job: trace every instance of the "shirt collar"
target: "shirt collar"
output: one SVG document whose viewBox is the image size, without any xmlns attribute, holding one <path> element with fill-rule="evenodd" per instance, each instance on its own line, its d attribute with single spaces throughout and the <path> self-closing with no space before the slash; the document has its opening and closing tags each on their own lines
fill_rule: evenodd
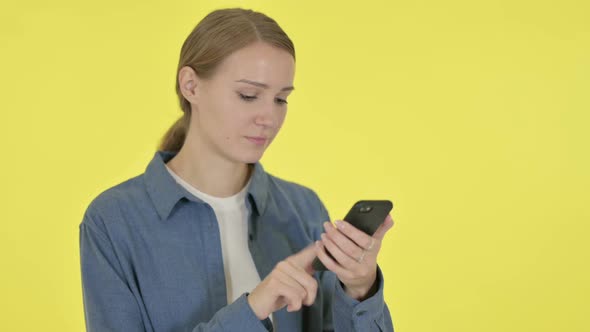
<svg viewBox="0 0 590 332">
<path fill-rule="evenodd" d="M 171 151 L 157 150 L 147 167 L 144 176 L 147 191 L 154 205 L 161 220 L 167 220 L 174 207 L 179 200 L 183 198 L 193 201 L 203 203 L 203 201 L 189 192 L 179 184 L 175 180 L 168 171 L 165 164 L 178 153 Z M 268 195 L 268 175 L 264 170 L 261 162 L 255 162 L 254 169 L 250 185 L 247 191 L 246 200 L 250 195 L 254 203 L 257 211 L 259 215 L 263 213 L 266 206 Z"/>
</svg>

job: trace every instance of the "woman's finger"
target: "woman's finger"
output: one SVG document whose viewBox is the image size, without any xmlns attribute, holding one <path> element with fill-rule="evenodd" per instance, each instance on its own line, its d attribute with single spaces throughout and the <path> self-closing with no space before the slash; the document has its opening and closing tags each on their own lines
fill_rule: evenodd
<svg viewBox="0 0 590 332">
<path fill-rule="evenodd" d="M 365 250 L 373 251 L 375 248 L 380 248 L 380 238 L 372 237 L 360 230 L 355 227 L 351 224 L 343 220 L 336 220 L 336 229 L 355 242 L 358 247 L 360 251 Z"/>
<path fill-rule="evenodd" d="M 324 228 L 326 232 L 332 241 L 345 253 L 349 256 L 354 259 L 358 258 L 362 253 L 363 249 L 359 247 L 360 246 L 342 232 L 332 226 L 333 225 L 329 222 L 324 223 Z M 334 254 L 330 248 L 329 248 L 330 253 Z"/>
<path fill-rule="evenodd" d="M 373 236 L 375 238 L 381 241 L 384 237 L 388 230 L 389 230 L 393 227 L 394 223 L 394 222 L 390 214 L 389 213 L 385 220 L 376 231 Z"/>
<path fill-rule="evenodd" d="M 353 276 L 351 272 L 341 266 L 328 255 L 322 241 L 316 241 L 316 250 L 317 256 L 327 269 L 337 274 L 339 277 L 351 279 Z"/>
<path fill-rule="evenodd" d="M 316 279 L 299 268 L 293 265 L 287 260 L 280 262 L 277 266 L 277 268 L 284 272 L 289 279 L 290 284 L 295 283 L 304 289 L 306 294 L 304 297 L 304 304 L 309 305 L 313 304 L 315 300 L 317 293 L 318 285 Z"/>
<path fill-rule="evenodd" d="M 307 291 L 298 281 L 291 277 L 291 274 L 287 271 L 284 270 L 286 269 L 280 265 L 284 262 L 280 262 L 274 272 L 276 277 L 281 281 L 296 291 L 301 298 L 303 299 L 307 297 Z"/>
<path fill-rule="evenodd" d="M 302 268 L 311 275 L 313 272 L 313 268 L 311 267 L 312 263 L 315 258 L 315 251 L 313 243 L 312 243 L 295 254 L 288 257 L 286 260 L 292 263 L 296 266 Z"/>
<path fill-rule="evenodd" d="M 359 263 L 355 259 L 351 257 L 347 254 L 342 251 L 339 247 L 330 237 L 330 236 L 325 233 L 321 234 L 322 241 L 324 245 L 330 253 L 341 266 L 349 270 L 354 270 L 358 268 Z"/>
<path fill-rule="evenodd" d="M 273 283 L 271 287 L 274 287 L 273 291 L 277 299 L 282 296 L 287 306 L 287 310 L 291 312 L 294 311 L 298 311 L 301 307 L 303 297 L 301 295 L 301 290 L 296 287 L 291 286 L 283 277 L 283 275 L 278 275 L 278 278 L 273 279 Z"/>
</svg>

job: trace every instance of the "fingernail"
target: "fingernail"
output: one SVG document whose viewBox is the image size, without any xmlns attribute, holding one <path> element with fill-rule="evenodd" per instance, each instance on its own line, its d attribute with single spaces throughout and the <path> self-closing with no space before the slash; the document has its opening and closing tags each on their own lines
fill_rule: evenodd
<svg viewBox="0 0 590 332">
<path fill-rule="evenodd" d="M 342 229 L 344 228 L 344 223 L 342 221 L 338 220 L 336 220 L 335 223 L 337 228 Z"/>
</svg>

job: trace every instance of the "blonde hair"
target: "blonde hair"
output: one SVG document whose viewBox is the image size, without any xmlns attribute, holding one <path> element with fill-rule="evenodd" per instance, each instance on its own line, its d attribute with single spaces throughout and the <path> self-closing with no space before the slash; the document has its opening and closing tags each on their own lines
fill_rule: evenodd
<svg viewBox="0 0 590 332">
<path fill-rule="evenodd" d="M 254 42 L 261 41 L 285 50 L 295 58 L 295 52 L 293 43 L 287 35 L 273 19 L 262 13 L 247 9 L 237 8 L 228 8 L 212 11 L 201 20 L 192 31 L 182 45 L 176 76 L 176 91 L 183 114 L 168 130 L 162 138 L 158 149 L 162 150 L 178 152 L 183 145 L 186 138 L 189 126 L 191 113 L 191 106 L 181 93 L 179 82 L 179 72 L 182 67 L 187 66 L 191 67 L 201 79 L 211 78 L 214 74 L 216 69 L 223 60 L 232 53 Z"/>
</svg>

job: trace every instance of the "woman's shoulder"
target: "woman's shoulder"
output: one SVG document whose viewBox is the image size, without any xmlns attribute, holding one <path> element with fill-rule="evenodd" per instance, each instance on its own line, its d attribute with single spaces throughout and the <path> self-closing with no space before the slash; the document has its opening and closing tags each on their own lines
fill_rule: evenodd
<svg viewBox="0 0 590 332">
<path fill-rule="evenodd" d="M 274 219 L 287 223 L 282 226 L 287 226 L 291 233 L 298 233 L 302 226 L 303 232 L 309 236 L 306 240 L 318 238 L 324 221 L 330 220 L 330 216 L 325 206 L 316 191 L 309 186 L 298 182 L 271 175 L 269 175 L 268 188 L 271 203 L 269 204 L 265 214 L 270 216 Z"/>
<path fill-rule="evenodd" d="M 314 200 L 319 198 L 315 190 L 305 184 L 282 178 L 269 173 L 268 174 L 269 184 L 268 188 L 271 193 L 276 194 L 282 194 L 288 196 L 292 198 L 298 198 L 306 200 Z"/>
<path fill-rule="evenodd" d="M 289 206 L 294 208 L 299 211 L 313 212 L 322 216 L 325 218 L 328 213 L 318 193 L 309 186 L 295 181 L 288 180 L 268 173 L 269 177 L 268 186 L 269 194 L 279 206 Z"/>
<path fill-rule="evenodd" d="M 117 220 L 122 212 L 122 207 L 129 206 L 141 206 L 143 202 L 147 203 L 148 196 L 146 194 L 142 178 L 145 174 L 140 174 L 113 185 L 104 189 L 91 199 L 84 213 L 84 219 L 82 223 L 92 220 L 98 221 L 111 220 Z"/>
</svg>

